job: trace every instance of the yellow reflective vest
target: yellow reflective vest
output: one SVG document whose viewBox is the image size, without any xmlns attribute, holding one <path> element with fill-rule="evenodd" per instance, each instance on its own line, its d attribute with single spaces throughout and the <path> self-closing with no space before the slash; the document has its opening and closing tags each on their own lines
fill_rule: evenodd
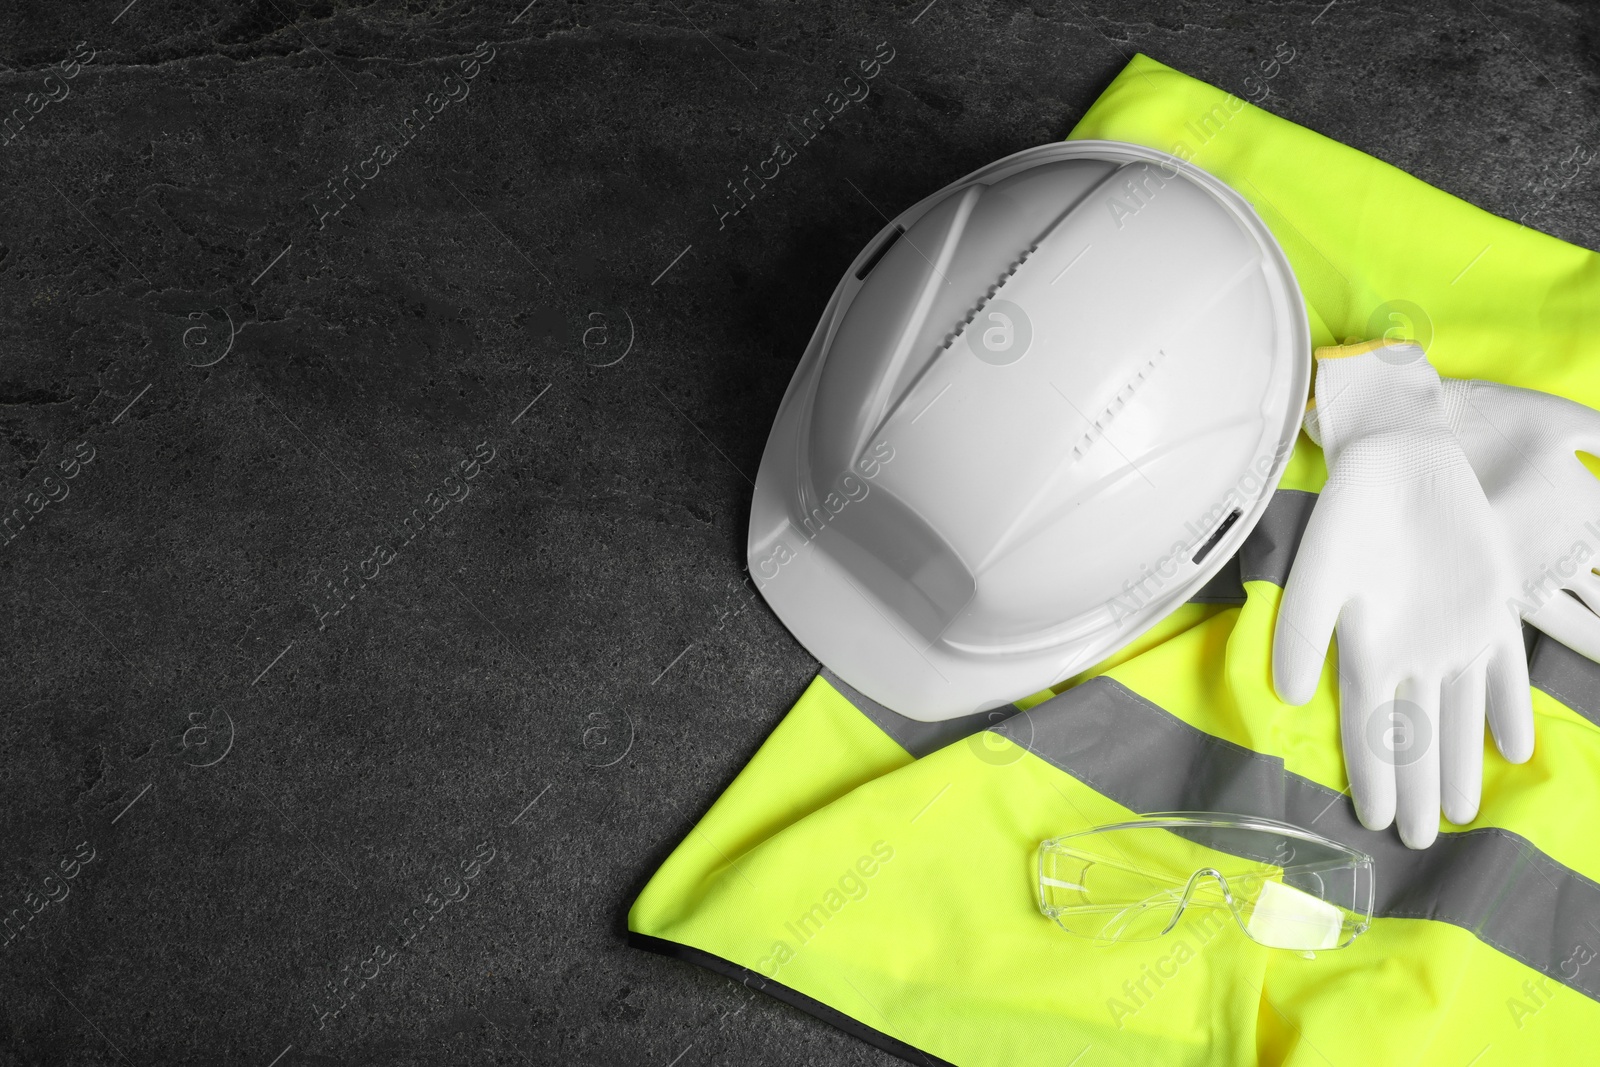
<svg viewBox="0 0 1600 1067">
<path fill-rule="evenodd" d="M 948 723 L 918 724 L 876 705 L 825 670 L 641 893 L 628 918 L 633 943 L 710 968 L 795 1005 L 914 1063 L 976 1065 L 1440 1064 L 1458 1067 L 1600 1062 L 1600 667 L 1529 631 L 1538 747 L 1530 764 L 1513 766 L 1487 751 L 1482 809 L 1470 826 L 1445 825 L 1436 845 L 1419 853 L 1356 823 L 1345 789 L 1332 662 L 1315 702 L 1301 709 L 1279 703 L 1270 684 L 1270 642 L 1282 585 L 1325 470 L 1318 449 L 1302 435 L 1271 509 L 1228 570 L 1194 600 L 1105 664 L 1019 706 Z M 1600 408 L 1600 256 L 1477 209 L 1386 165 L 1140 55 L 1115 80 L 1070 136 L 1130 141 L 1179 155 L 1221 178 L 1250 200 L 1290 256 L 1309 307 L 1315 345 L 1401 334 L 1424 341 L 1440 374 L 1542 389 Z M 1042 839 L 1161 810 L 1210 810 L 1272 816 L 1346 842 L 1374 856 L 1377 905 L 1373 927 L 1349 948 L 1308 958 L 1257 947 L 1229 925 L 1193 916 L 1159 941 L 1103 947 L 1067 936 L 1037 911 L 1034 854 Z"/>
</svg>

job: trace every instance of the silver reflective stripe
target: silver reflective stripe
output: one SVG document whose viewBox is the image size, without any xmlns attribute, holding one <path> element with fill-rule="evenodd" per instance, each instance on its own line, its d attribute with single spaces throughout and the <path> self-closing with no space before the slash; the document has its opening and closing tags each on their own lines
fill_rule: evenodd
<svg viewBox="0 0 1600 1067">
<path fill-rule="evenodd" d="M 1245 603 L 1246 596 L 1243 583 L 1258 580 L 1284 585 L 1317 497 L 1315 493 L 1298 490 L 1279 489 L 1274 494 L 1265 512 L 1238 552 L 1190 601 L 1196 603 Z"/>
<path fill-rule="evenodd" d="M 939 722 L 921 722 L 896 713 L 855 689 L 828 668 L 824 667 L 818 672 L 833 687 L 880 729 L 915 758 L 920 758 L 945 746 L 996 725 L 1018 713 L 1020 709 L 1011 705 Z"/>
<path fill-rule="evenodd" d="M 1241 548 L 1239 555 L 1242 582 L 1262 580 L 1281 586 L 1285 584 L 1317 497 L 1316 493 L 1298 490 L 1279 489 L 1274 494 L 1268 508 Z"/>
<path fill-rule="evenodd" d="M 1600 954 L 1600 885 L 1538 851 L 1527 839 L 1496 827 L 1441 833 L 1433 847 L 1419 852 L 1404 847 L 1393 830 L 1369 831 L 1360 825 L 1345 795 L 1287 771 L 1281 759 L 1263 755 L 1200 731 L 1109 678 L 1099 676 L 992 729 L 1132 811 L 1218 811 L 1269 817 L 1305 827 L 1370 854 L 1375 862 L 1376 916 L 1433 919 L 1462 927 L 1487 944 L 1587 996 L 1600 1001 L 1600 968 L 1571 966 L 1580 948 Z"/>
<path fill-rule="evenodd" d="M 1600 725 L 1600 665 L 1546 635 L 1538 634 L 1529 663 L 1530 684 L 1549 695 L 1596 725 Z"/>
<path fill-rule="evenodd" d="M 1195 603 L 1219 603 L 1242 604 L 1246 601 L 1246 594 L 1241 581 L 1240 558 L 1237 553 L 1225 563 L 1222 569 L 1207 582 L 1188 602 Z"/>
</svg>

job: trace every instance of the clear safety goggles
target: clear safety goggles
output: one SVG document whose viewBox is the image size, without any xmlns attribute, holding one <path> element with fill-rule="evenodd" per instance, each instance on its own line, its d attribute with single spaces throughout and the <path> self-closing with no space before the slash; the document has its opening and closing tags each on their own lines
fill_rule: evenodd
<svg viewBox="0 0 1600 1067">
<path fill-rule="evenodd" d="M 1038 847 L 1040 910 L 1069 933 L 1100 941 L 1141 941 L 1160 937 L 1173 930 L 1187 909 L 1227 910 L 1247 937 L 1265 947 L 1306 952 L 1344 948 L 1370 926 L 1374 895 L 1373 861 L 1368 855 L 1298 827 L 1256 817 L 1207 813 L 1160 813 L 1046 840 Z"/>
</svg>

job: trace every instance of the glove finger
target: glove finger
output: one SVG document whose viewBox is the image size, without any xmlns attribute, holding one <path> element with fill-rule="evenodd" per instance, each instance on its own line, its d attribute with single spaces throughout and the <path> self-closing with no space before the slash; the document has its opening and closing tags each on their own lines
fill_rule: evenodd
<svg viewBox="0 0 1600 1067">
<path fill-rule="evenodd" d="M 1304 705 L 1315 696 L 1343 601 L 1334 580 L 1338 570 L 1326 553 L 1315 551 L 1319 544 L 1314 538 L 1318 524 L 1315 512 L 1302 543 L 1301 552 L 1288 579 L 1278 613 L 1273 644 L 1273 681 L 1279 698 L 1289 704 Z"/>
<path fill-rule="evenodd" d="M 1470 665 L 1453 678 L 1447 678 L 1442 685 L 1439 724 L 1440 734 L 1441 788 L 1443 812 L 1450 822 L 1459 825 L 1471 822 L 1476 816 L 1480 806 L 1483 768 L 1483 747 L 1486 706 L 1486 665 L 1480 662 Z"/>
<path fill-rule="evenodd" d="M 1340 715 L 1342 739 L 1350 791 L 1358 819 L 1369 829 L 1382 830 L 1394 821 L 1396 809 L 1396 787 L 1389 735 L 1395 688 L 1392 684 L 1370 685 L 1358 674 L 1347 672 L 1340 679 Z"/>
<path fill-rule="evenodd" d="M 1538 610 L 1527 616 L 1526 621 L 1550 637 L 1593 661 L 1600 662 L 1600 616 L 1564 593 L 1559 593 L 1549 598 Z"/>
<path fill-rule="evenodd" d="M 1441 686 L 1435 680 L 1407 680 L 1398 687 L 1391 709 L 1390 756 L 1393 763 L 1396 788 L 1396 819 L 1402 841 L 1412 849 L 1422 849 L 1432 844 L 1438 833 L 1441 806 L 1440 725 Z"/>
<path fill-rule="evenodd" d="M 1308 407 L 1302 422 L 1302 426 L 1309 439 L 1320 448 L 1322 444 L 1322 440 L 1318 410 L 1314 404 Z"/>
<path fill-rule="evenodd" d="M 1510 763 L 1524 763 L 1531 757 L 1534 745 L 1534 730 L 1526 659 L 1520 640 L 1499 647 L 1489 665 L 1487 676 L 1487 720 L 1498 749 Z"/>
</svg>

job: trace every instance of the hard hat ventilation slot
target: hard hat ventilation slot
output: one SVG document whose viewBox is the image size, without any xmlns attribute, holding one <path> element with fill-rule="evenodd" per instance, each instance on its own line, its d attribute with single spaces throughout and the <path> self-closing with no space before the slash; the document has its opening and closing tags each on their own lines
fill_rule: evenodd
<svg viewBox="0 0 1600 1067">
<path fill-rule="evenodd" d="M 947 337 L 942 348 L 947 350 L 958 339 L 983 309 L 997 294 L 1016 273 L 1032 254 L 1038 250 L 1039 244 L 1035 243 L 1024 250 L 1020 255 L 987 291 L 976 305 Z"/>
<path fill-rule="evenodd" d="M 1191 559 L 1197 565 L 1202 563 L 1216 545 L 1242 516 L 1242 510 L 1236 507 L 1227 516 Z"/>
<path fill-rule="evenodd" d="M 885 256 L 890 249 L 906 231 L 904 226 L 896 225 L 893 232 L 885 239 L 856 273 L 855 278 L 859 281 L 863 281 Z"/>
<path fill-rule="evenodd" d="M 1126 404 L 1146 381 L 1159 362 L 1166 358 L 1164 349 L 1159 349 L 1157 356 L 1150 359 L 1130 378 L 1092 422 L 1090 427 L 1074 446 L 1073 453 L 1074 460 L 1080 459 L 1103 433 L 1106 425 Z"/>
</svg>

